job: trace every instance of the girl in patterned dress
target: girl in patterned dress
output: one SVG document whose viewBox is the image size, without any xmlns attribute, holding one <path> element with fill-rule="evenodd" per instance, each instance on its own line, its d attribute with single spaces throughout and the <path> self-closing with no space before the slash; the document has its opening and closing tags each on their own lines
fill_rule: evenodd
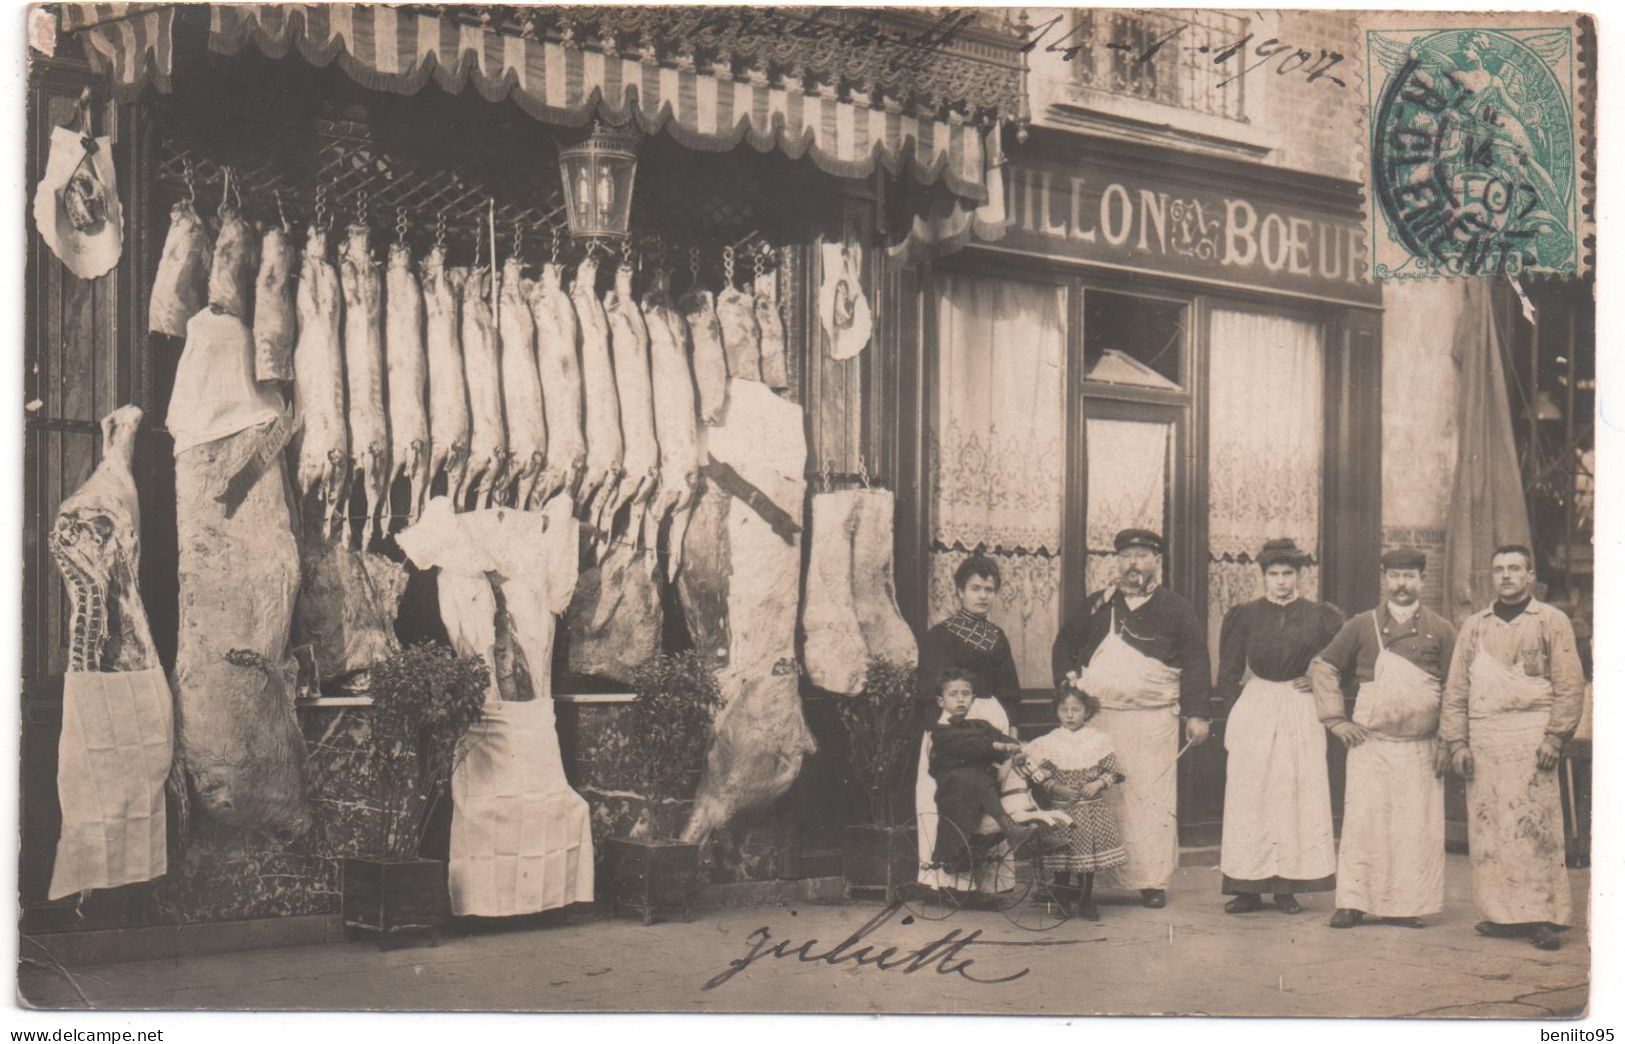
<svg viewBox="0 0 1625 1044">
<path fill-rule="evenodd" d="M 1104 797 L 1106 789 L 1125 780 L 1118 767 L 1109 735 L 1089 723 L 1100 710 L 1099 700 L 1074 687 L 1070 679 L 1057 691 L 1056 711 L 1060 726 L 1026 746 L 1024 753 L 1033 771 L 1034 788 L 1047 796 L 1049 805 L 1068 813 L 1073 825 L 1052 830 L 1052 846 L 1041 858 L 1045 870 L 1052 873 L 1059 897 L 1076 896 L 1075 915 L 1094 921 L 1101 915 L 1091 900 L 1095 872 L 1123 864 L 1127 859 L 1114 815 Z"/>
</svg>

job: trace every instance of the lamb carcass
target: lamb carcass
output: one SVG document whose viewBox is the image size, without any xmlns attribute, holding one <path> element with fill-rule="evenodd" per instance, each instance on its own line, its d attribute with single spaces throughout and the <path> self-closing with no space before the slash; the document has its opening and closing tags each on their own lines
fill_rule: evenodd
<svg viewBox="0 0 1625 1044">
<path fill-rule="evenodd" d="M 649 359 L 649 332 L 632 290 L 632 270 L 627 264 L 617 270 L 614 289 L 604 296 L 604 309 L 609 321 L 622 429 L 625 443 L 624 472 L 618 492 L 606 503 L 597 528 L 608 533 L 621 506 L 630 505 L 630 531 L 636 529 L 638 547 L 644 544 L 644 508 L 659 478 L 659 457 Z"/>
<path fill-rule="evenodd" d="M 502 397 L 500 350 L 489 300 L 490 270 L 484 267 L 476 267 L 461 277 L 462 318 L 461 327 L 464 370 L 467 381 L 471 430 L 468 481 L 472 483 L 476 506 L 487 504 L 500 485 L 508 467 L 509 456 Z"/>
<path fill-rule="evenodd" d="M 518 256 L 512 256 L 505 261 L 498 283 L 501 382 L 511 464 L 503 484 L 516 490 L 515 506 L 523 509 L 542 480 L 547 460 L 548 427 L 536 355 L 536 331 Z"/>
<path fill-rule="evenodd" d="M 569 295 L 580 330 L 583 396 L 586 443 L 586 465 L 578 495 L 584 518 L 591 520 L 601 515 L 604 503 L 614 498 L 623 474 L 624 444 L 615 371 L 611 356 L 609 322 L 596 292 L 597 262 L 590 255 L 578 265 Z M 600 527 L 600 532 L 607 534 L 607 527 Z"/>
<path fill-rule="evenodd" d="M 544 480 L 535 495 L 536 507 L 562 491 L 574 498 L 577 485 L 587 466 L 587 444 L 583 426 L 583 371 L 577 354 L 580 334 L 574 308 L 562 285 L 562 274 L 559 264 L 545 264 L 539 281 L 528 285 L 528 299 L 536 328 L 537 362 L 544 402 L 548 436 L 547 462 Z"/>
<path fill-rule="evenodd" d="M 380 266 L 370 252 L 368 228 L 360 225 L 350 226 L 340 261 L 340 283 L 344 301 L 343 323 L 352 483 L 360 470 L 374 534 L 380 535 L 389 501 L 390 477 L 390 448 L 384 391 L 385 363 L 383 340 L 382 281 Z M 362 535 L 363 547 L 368 539 L 364 527 Z"/>
<path fill-rule="evenodd" d="M 918 659 L 918 644 L 912 629 L 903 617 L 897 602 L 893 570 L 894 526 L 894 494 L 888 490 L 866 489 L 854 491 L 858 506 L 852 556 L 853 605 L 869 658 L 885 659 L 898 664 L 914 666 Z"/>
<path fill-rule="evenodd" d="M 785 329 L 777 300 L 759 287 L 753 303 L 760 336 L 760 355 L 762 379 L 771 388 L 777 391 L 787 390 L 790 385 L 788 370 Z"/>
<path fill-rule="evenodd" d="M 760 330 L 756 316 L 755 296 L 730 285 L 717 296 L 716 309 L 721 329 L 729 378 L 762 381 Z"/>
<path fill-rule="evenodd" d="M 820 493 L 812 499 L 812 528 L 805 603 L 802 610 L 803 660 L 812 683 L 827 691 L 850 696 L 862 690 L 869 655 L 854 603 L 854 543 L 859 524 L 861 490 Z"/>
<path fill-rule="evenodd" d="M 466 382 L 461 346 L 461 283 L 454 281 L 445 264 L 445 248 L 437 243 L 424 258 L 421 269 L 425 309 L 425 344 L 428 367 L 429 430 L 431 455 L 425 491 L 444 472 L 448 496 L 459 510 L 469 462 L 470 421 Z"/>
<path fill-rule="evenodd" d="M 252 319 L 253 285 L 255 268 L 259 255 L 257 238 L 252 227 L 235 209 L 228 209 L 222 218 L 220 230 L 216 240 L 208 278 L 208 303 L 213 310 L 238 317 L 246 322 Z"/>
<path fill-rule="evenodd" d="M 294 354 L 294 399 L 303 424 L 298 435 L 296 485 L 301 514 L 312 490 L 316 490 L 323 509 L 322 535 L 331 535 L 333 521 L 348 488 L 349 438 L 346 414 L 339 273 L 327 256 L 327 233 L 313 224 L 307 235 L 296 298 L 300 326 Z"/>
<path fill-rule="evenodd" d="M 177 338 L 184 336 L 187 321 L 207 304 L 207 282 L 211 248 L 203 223 L 190 203 L 182 201 L 172 207 L 171 220 L 149 298 L 149 331 Z"/>
<path fill-rule="evenodd" d="M 692 366 L 697 389 L 701 419 L 709 426 L 720 422 L 726 406 L 728 368 L 721 325 L 717 317 L 713 294 L 697 283 L 678 300 L 678 307 L 688 323 L 692 346 Z"/>
<path fill-rule="evenodd" d="M 427 363 L 424 338 L 425 302 L 406 244 L 397 242 L 390 247 L 386 275 L 385 316 L 385 340 L 387 367 L 387 406 L 391 445 L 392 471 L 389 486 L 398 476 L 405 476 L 409 487 L 408 513 L 415 518 L 428 494 L 430 459 L 430 425 L 426 401 Z"/>
<path fill-rule="evenodd" d="M 297 263 L 296 250 L 291 233 L 281 226 L 271 226 L 262 237 L 259 269 L 255 279 L 254 332 L 256 351 L 256 375 L 260 381 L 288 381 L 294 378 L 292 355 L 296 337 L 295 292 L 293 280 Z"/>
<path fill-rule="evenodd" d="M 179 592 L 179 626 L 174 677 L 177 696 L 180 759 L 204 809 L 224 824 L 268 831 L 285 839 L 303 832 L 310 823 L 304 792 L 305 745 L 292 703 L 296 668 L 287 648 L 300 571 L 281 455 L 272 457 L 229 518 L 217 495 L 259 451 L 268 427 L 282 409 L 276 391 L 255 381 L 251 330 L 240 318 L 206 309 L 191 320 L 166 423 L 175 440 Z"/>
<path fill-rule="evenodd" d="M 657 440 L 660 453 L 660 481 L 650 516 L 656 528 L 667 517 L 673 519 L 669 541 L 668 576 L 675 576 L 680 567 L 683 537 L 700 473 L 698 418 L 693 376 L 689 366 L 688 325 L 672 304 L 664 272 L 646 296 L 642 306 L 649 328 L 652 387 Z"/>
<path fill-rule="evenodd" d="M 727 664 L 717 673 L 725 704 L 713 724 L 715 736 L 683 840 L 698 843 L 742 813 L 767 805 L 785 792 L 798 774 L 804 758 L 817 749 L 803 716 L 794 661 L 801 555 L 794 521 L 801 517 L 805 488 L 806 449 L 801 407 L 783 400 L 758 381 L 732 380 L 728 389 L 729 407 L 723 423 L 707 431 L 711 475 L 727 472 L 762 495 L 756 505 L 730 493 L 725 524 L 727 572 L 707 568 L 705 579 L 725 582 L 730 641 Z M 708 563 L 716 554 L 691 550 L 685 577 L 696 567 L 695 556 Z M 722 536 L 714 528 L 706 527 L 712 540 Z"/>
</svg>

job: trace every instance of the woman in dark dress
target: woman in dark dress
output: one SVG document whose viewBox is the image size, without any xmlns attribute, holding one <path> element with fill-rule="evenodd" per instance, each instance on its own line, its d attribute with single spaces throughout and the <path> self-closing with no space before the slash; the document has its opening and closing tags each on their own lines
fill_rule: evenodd
<svg viewBox="0 0 1625 1044">
<path fill-rule="evenodd" d="M 1307 559 L 1290 539 L 1268 540 L 1258 557 L 1265 584 L 1265 597 L 1231 609 L 1221 627 L 1218 692 L 1231 708 L 1226 729 L 1227 771 L 1221 855 L 1224 894 L 1234 896 L 1224 909 L 1232 914 L 1261 910 L 1263 893 L 1273 893 L 1276 907 L 1287 914 L 1301 912 L 1296 893 L 1333 890 L 1336 870 L 1325 740 L 1306 673 L 1311 660 L 1330 642 L 1344 622 L 1337 607 L 1301 598 L 1298 593 L 1299 574 Z"/>
<path fill-rule="evenodd" d="M 919 692 L 928 699 L 934 696 L 941 673 L 948 668 L 962 668 L 973 672 L 976 697 L 995 697 L 1005 709 L 1010 720 L 1015 721 L 1020 698 L 1020 684 L 1009 640 L 1001 628 L 986 619 L 1001 589 L 1001 575 L 994 561 L 977 553 L 960 565 L 954 576 L 960 606 L 955 613 L 929 630 L 920 645 Z M 925 709 L 934 722 L 937 709 L 933 701 Z"/>
</svg>

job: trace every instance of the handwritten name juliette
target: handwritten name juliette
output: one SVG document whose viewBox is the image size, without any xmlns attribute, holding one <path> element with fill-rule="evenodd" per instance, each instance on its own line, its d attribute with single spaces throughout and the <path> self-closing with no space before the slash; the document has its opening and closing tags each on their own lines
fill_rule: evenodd
<svg viewBox="0 0 1625 1044">
<path fill-rule="evenodd" d="M 893 945 L 876 952 L 875 945 L 857 945 L 896 916 L 902 904 L 893 903 L 840 942 L 821 952 L 814 952 L 819 940 L 811 939 L 797 945 L 787 938 L 775 941 L 770 928 L 763 926 L 746 936 L 747 952 L 705 983 L 703 990 L 715 989 L 763 958 L 794 959 L 801 963 L 837 967 L 849 964 L 855 967 L 873 967 L 881 971 L 901 970 L 905 976 L 931 967 L 940 975 L 958 975 L 968 981 L 988 985 L 1010 983 L 1029 974 L 1028 967 L 1004 976 L 984 977 L 970 973 L 976 959 L 962 956 L 983 935 L 980 929 L 964 933 L 957 928 L 935 940 L 915 949 L 901 952 Z"/>
</svg>

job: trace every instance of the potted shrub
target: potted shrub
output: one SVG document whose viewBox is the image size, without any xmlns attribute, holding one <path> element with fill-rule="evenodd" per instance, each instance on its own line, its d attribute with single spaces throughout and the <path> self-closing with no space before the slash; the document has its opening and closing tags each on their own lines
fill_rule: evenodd
<svg viewBox="0 0 1625 1044">
<path fill-rule="evenodd" d="M 374 665 L 370 673 L 371 712 L 368 763 L 380 807 L 379 841 L 372 851 L 342 860 L 342 907 L 346 931 L 367 930 L 383 938 L 401 931 L 426 930 L 435 938 L 449 915 L 446 863 L 419 857 L 424 830 L 453 773 L 464 733 L 481 718 L 490 672 L 481 657 L 457 657 L 446 645 L 427 642 L 406 647 Z"/>
<path fill-rule="evenodd" d="M 721 693 L 709 661 L 695 651 L 658 656 L 637 670 L 633 681 L 638 698 L 617 717 L 614 756 L 618 775 L 635 788 L 645 801 L 644 812 L 628 837 L 605 840 L 604 865 L 607 894 L 614 915 L 637 914 L 649 925 L 659 916 L 680 909 L 686 913 L 700 884 L 700 846 L 676 840 L 673 835 L 680 825 L 666 807 L 693 797 L 712 736 L 712 723 L 721 703 Z"/>
<path fill-rule="evenodd" d="M 895 897 L 898 885 L 914 880 L 918 862 L 909 843 L 897 835 L 910 830 L 911 815 L 897 816 L 904 774 L 911 764 L 911 754 L 920 742 L 919 709 L 915 668 L 882 659 L 870 660 L 863 689 L 857 695 L 836 697 L 837 717 L 845 736 L 852 776 L 865 793 L 868 821 L 847 826 L 843 838 L 843 873 L 849 890 L 855 888 L 884 889 L 888 901 Z"/>
</svg>

